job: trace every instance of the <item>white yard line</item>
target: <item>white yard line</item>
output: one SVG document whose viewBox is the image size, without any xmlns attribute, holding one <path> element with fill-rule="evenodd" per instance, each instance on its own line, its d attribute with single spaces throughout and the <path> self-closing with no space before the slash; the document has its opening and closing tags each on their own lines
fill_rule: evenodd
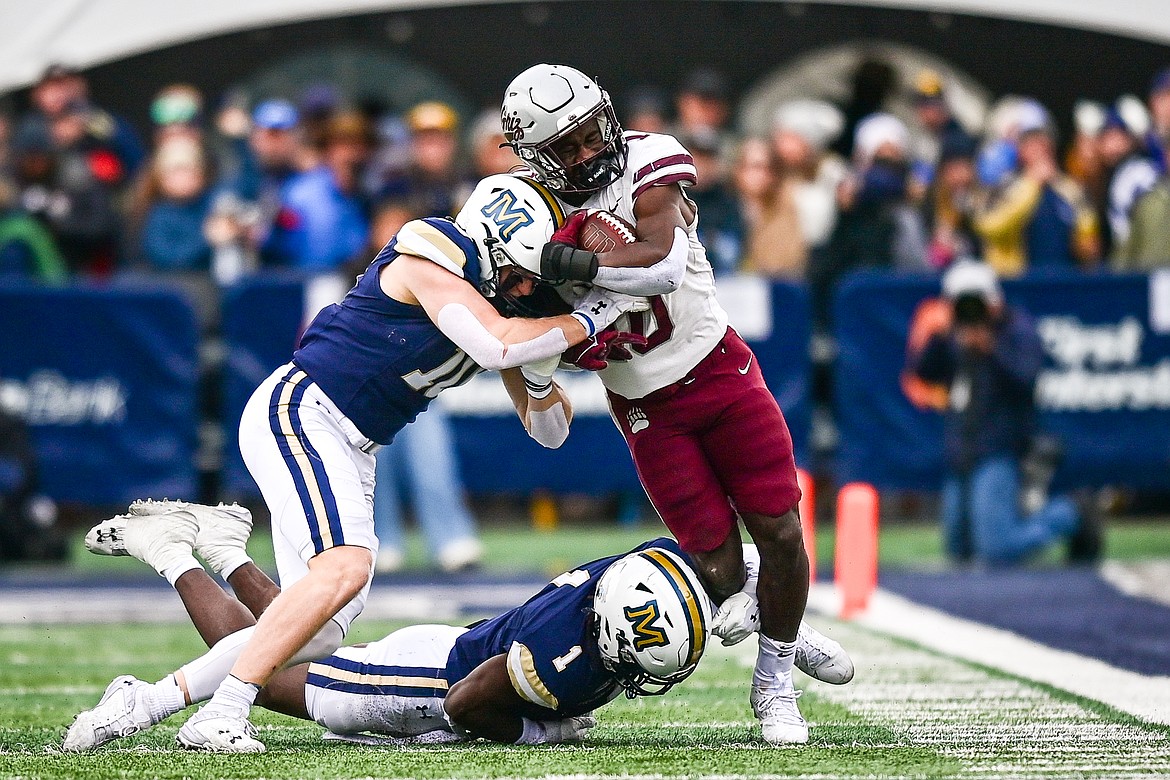
<svg viewBox="0 0 1170 780">
<path fill-rule="evenodd" d="M 944 654 L 981 664 L 1101 702 L 1153 723 L 1170 724 L 1170 677 L 1144 675 L 1114 667 L 1101 661 L 1065 651 L 1054 649 L 1004 630 L 962 619 L 915 603 L 879 589 L 874 595 L 867 611 L 853 620 L 858 625 L 911 641 Z M 840 599 L 834 586 L 819 583 L 810 594 L 810 609 L 830 617 L 839 613 Z"/>
<path fill-rule="evenodd" d="M 847 623 L 813 616 L 812 621 L 847 647 L 856 662 L 857 674 L 849 685 L 832 686 L 805 679 L 800 684 L 812 695 L 835 702 L 866 721 L 886 726 L 899 736 L 898 743 L 924 747 L 961 764 L 953 776 L 967 780 L 1082 777 L 1141 778 L 1170 776 L 1170 739 L 1163 732 L 1136 724 L 1111 722 L 1096 711 L 1025 680 L 998 675 L 980 666 L 1006 671 L 1021 678 L 1054 678 L 1053 687 L 1070 690 L 1070 677 L 1109 672 L 1109 667 L 1081 666 L 1077 656 L 1040 647 L 1018 637 L 946 616 L 882 593 L 865 616 Z M 836 594 L 819 591 L 813 605 L 831 612 Z M 750 658 L 750 648 L 740 652 L 742 661 Z M 1042 674 L 1036 672 L 1042 664 L 1051 667 Z M 1089 698 L 1104 700 L 1108 695 L 1094 695 Z"/>
<path fill-rule="evenodd" d="M 100 587 L 83 587 L 21 588 L 0 592 L 0 626 L 26 626 L 92 623 L 180 623 L 188 620 L 181 601 L 173 590 L 160 587 Z M 523 602 L 539 589 L 543 584 L 517 583 L 396 585 L 392 583 L 375 583 L 363 612 L 363 620 L 378 619 L 452 622 L 471 612 L 493 613 Z"/>
</svg>

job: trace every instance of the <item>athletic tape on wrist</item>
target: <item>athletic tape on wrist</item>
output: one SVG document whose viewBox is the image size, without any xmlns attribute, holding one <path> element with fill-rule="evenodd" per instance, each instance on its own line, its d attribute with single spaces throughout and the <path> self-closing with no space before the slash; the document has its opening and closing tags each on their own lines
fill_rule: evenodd
<svg viewBox="0 0 1170 780">
<path fill-rule="evenodd" d="M 553 385 L 551 378 L 543 382 L 534 381 L 525 374 L 524 379 L 527 392 L 530 397 L 536 400 L 540 400 L 546 398 L 551 394 Z"/>
<path fill-rule="evenodd" d="M 589 337 L 595 336 L 596 328 L 592 320 L 586 315 L 580 312 L 574 311 L 570 315 L 578 320 L 586 330 L 588 338 Z"/>
</svg>

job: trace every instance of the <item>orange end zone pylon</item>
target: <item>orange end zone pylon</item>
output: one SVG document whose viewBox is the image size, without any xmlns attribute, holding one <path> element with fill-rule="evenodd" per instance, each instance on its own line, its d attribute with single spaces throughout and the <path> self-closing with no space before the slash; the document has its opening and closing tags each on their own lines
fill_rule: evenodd
<svg viewBox="0 0 1170 780">
<path fill-rule="evenodd" d="M 842 601 L 841 618 L 850 618 L 865 610 L 877 584 L 879 498 L 874 486 L 864 483 L 849 483 L 839 490 L 837 505 L 837 534 L 835 556 L 835 579 Z"/>
<path fill-rule="evenodd" d="M 816 579 L 816 549 L 815 526 L 815 485 L 811 474 L 805 470 L 798 468 L 796 471 L 798 484 L 801 494 L 798 509 L 802 527 L 804 543 L 809 563 L 809 583 L 814 583 Z"/>
</svg>

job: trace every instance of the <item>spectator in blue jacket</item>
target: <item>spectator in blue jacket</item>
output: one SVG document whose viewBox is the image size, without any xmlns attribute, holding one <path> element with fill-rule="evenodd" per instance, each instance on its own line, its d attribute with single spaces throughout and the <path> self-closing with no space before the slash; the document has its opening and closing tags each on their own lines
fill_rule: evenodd
<svg viewBox="0 0 1170 780">
<path fill-rule="evenodd" d="M 1021 463 L 1033 440 L 1035 429 L 1034 389 L 1044 352 L 1033 321 L 1024 311 L 1007 305 L 994 271 L 986 264 L 965 260 L 956 262 L 943 277 L 943 294 L 951 306 L 951 325 L 932 336 L 919 354 L 910 356 L 913 370 L 922 380 L 949 388 L 949 408 L 945 410 L 944 441 L 948 473 L 943 486 L 942 519 L 947 553 L 957 561 L 975 560 L 992 565 L 1014 564 L 1057 541 L 1068 540 L 1071 560 L 1094 559 L 1099 553 L 1098 531 L 1093 514 L 1067 496 L 1050 498 L 1034 513 L 1024 517 L 1020 507 Z"/>
<path fill-rule="evenodd" d="M 366 244 L 369 226 L 364 204 L 359 192 L 360 175 L 371 151 L 373 137 L 368 121 L 359 114 L 342 112 L 332 118 L 325 129 L 321 165 L 292 177 L 284 187 L 282 215 L 286 224 L 290 267 L 312 273 L 328 273 L 338 269 Z"/>
<path fill-rule="evenodd" d="M 174 135 L 163 140 L 153 155 L 139 206 L 141 223 L 137 249 L 143 263 L 152 270 L 166 272 L 206 272 L 209 268 L 212 249 L 204 234 L 203 226 L 211 205 L 210 170 L 203 148 L 198 141 L 188 136 Z"/>
</svg>

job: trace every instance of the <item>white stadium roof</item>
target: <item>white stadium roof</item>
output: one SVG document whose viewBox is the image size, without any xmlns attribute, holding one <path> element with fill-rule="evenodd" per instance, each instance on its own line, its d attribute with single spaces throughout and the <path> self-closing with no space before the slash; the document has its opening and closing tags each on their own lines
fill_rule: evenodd
<svg viewBox="0 0 1170 780">
<path fill-rule="evenodd" d="M 0 8 L 0 92 L 31 84 L 49 63 L 59 62 L 84 69 L 144 52 L 220 34 L 293 22 L 374 12 L 490 3 L 494 0 L 204 0 L 176 2 L 153 0 L 56 0 L 35 4 L 21 0 L 2 0 Z M 910 0 L 846 0 L 847 4 L 1017 19 L 1116 34 L 1170 45 L 1170 14 L 1166 13 L 1166 0 Z"/>
</svg>

